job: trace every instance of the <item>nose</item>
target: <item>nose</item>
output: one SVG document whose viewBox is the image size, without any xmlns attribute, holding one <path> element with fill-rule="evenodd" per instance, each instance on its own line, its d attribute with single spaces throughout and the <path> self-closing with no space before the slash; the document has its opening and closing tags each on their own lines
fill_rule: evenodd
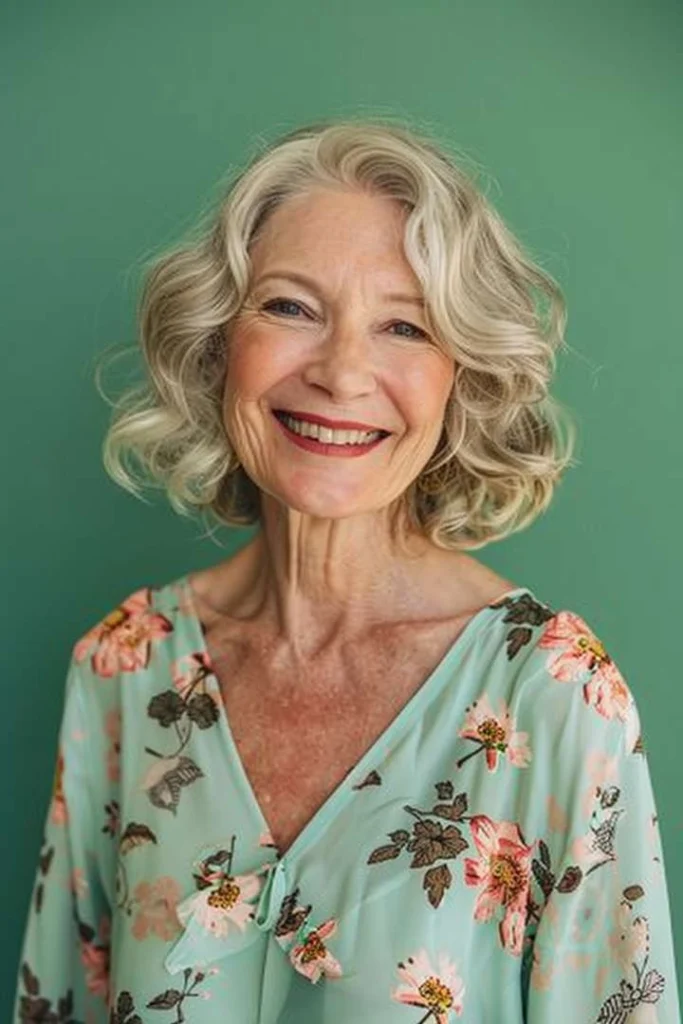
<svg viewBox="0 0 683 1024">
<path fill-rule="evenodd" d="M 372 392 L 376 385 L 376 368 L 374 360 L 372 342 L 365 331 L 358 326 L 348 321 L 336 324 L 324 337 L 316 347 L 304 370 L 303 377 L 309 385 L 323 388 L 331 395 L 336 395 L 343 400 L 353 396 Z"/>
</svg>

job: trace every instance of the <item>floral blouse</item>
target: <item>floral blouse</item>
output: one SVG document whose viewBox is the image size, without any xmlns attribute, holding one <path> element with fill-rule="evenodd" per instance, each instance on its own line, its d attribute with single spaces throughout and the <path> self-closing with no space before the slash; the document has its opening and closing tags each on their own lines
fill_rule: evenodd
<svg viewBox="0 0 683 1024">
<path fill-rule="evenodd" d="M 516 588 L 471 618 L 438 665 L 281 856 L 276 848 L 237 751 L 186 575 L 162 586 L 140 588 L 76 641 L 70 660 L 53 788 L 20 960 L 13 1021 L 95 1024 L 414 1024 L 462 1022 L 519 1024 L 676 1024 L 680 1021 L 669 905 L 657 818 L 636 703 L 616 664 L 581 616 L 568 610 L 555 612 L 525 587 Z M 316 770 L 301 750 L 301 772 Z"/>
</svg>

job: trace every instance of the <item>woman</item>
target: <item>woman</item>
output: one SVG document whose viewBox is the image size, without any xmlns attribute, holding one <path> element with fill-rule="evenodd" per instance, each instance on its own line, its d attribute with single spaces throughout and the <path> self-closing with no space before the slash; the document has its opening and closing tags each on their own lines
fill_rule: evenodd
<svg viewBox="0 0 683 1024">
<path fill-rule="evenodd" d="M 55 784 L 19 972 L 16 1019 L 264 1024 L 348 1022 L 602 1022 L 679 1020 L 671 931 L 660 840 L 636 704 L 614 661 L 578 613 L 552 610 L 527 587 L 502 578 L 465 552 L 519 530 L 546 508 L 571 451 L 547 388 L 564 321 L 562 297 L 553 280 L 530 261 L 465 172 L 426 138 L 385 123 L 341 122 L 297 131 L 258 156 L 232 186 L 212 228 L 198 240 L 160 259 L 147 278 L 140 317 L 150 387 L 123 404 L 106 440 L 105 464 L 115 480 L 136 491 L 122 457 L 132 452 L 167 489 L 176 508 L 201 507 L 224 523 L 261 524 L 253 540 L 229 560 L 158 587 L 138 588 L 75 643 L 70 664 Z"/>
</svg>

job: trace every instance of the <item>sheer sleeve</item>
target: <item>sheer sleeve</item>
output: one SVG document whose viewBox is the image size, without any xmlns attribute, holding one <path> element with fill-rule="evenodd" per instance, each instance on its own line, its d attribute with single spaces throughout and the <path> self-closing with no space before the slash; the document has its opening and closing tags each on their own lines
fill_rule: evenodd
<svg viewBox="0 0 683 1024">
<path fill-rule="evenodd" d="M 638 710 L 628 690 L 628 715 L 606 716 L 605 694 L 587 694 L 585 712 L 590 715 L 595 731 L 593 749 L 605 754 L 606 774 L 594 788 L 591 805 L 569 816 L 582 826 L 568 837 L 561 864 L 553 865 L 546 845 L 542 844 L 534 872 L 542 894 L 526 995 L 527 1024 L 574 1024 L 578 1021 L 604 1024 L 680 1024 L 671 917 L 656 809 L 648 763 L 641 736 Z M 577 808 L 581 793 L 591 792 L 591 780 L 584 768 L 574 786 Z"/>
<path fill-rule="evenodd" d="M 107 805 L 107 794 L 94 794 L 92 733 L 98 728 L 84 713 L 81 673 L 85 670 L 72 655 L 68 670 L 53 785 L 20 956 L 13 1021 L 18 1022 L 34 1021 L 105 1024 L 108 1016 L 110 906 L 97 857 L 98 833 L 104 831 L 96 815 Z"/>
</svg>

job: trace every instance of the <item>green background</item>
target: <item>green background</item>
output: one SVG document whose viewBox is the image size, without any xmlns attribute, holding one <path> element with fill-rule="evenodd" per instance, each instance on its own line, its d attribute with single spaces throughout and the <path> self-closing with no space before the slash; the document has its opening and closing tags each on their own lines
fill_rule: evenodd
<svg viewBox="0 0 683 1024">
<path fill-rule="evenodd" d="M 94 363 L 105 348 L 135 340 L 135 307 L 143 260 L 178 239 L 216 194 L 217 183 L 246 159 L 258 138 L 269 139 L 306 122 L 346 115 L 405 117 L 463 149 L 488 176 L 490 197 L 533 255 L 561 282 L 569 305 L 568 352 L 560 358 L 556 394 L 574 410 L 580 433 L 578 467 L 568 472 L 548 513 L 523 533 L 475 554 L 558 609 L 571 608 L 590 622 L 627 679 L 640 706 L 662 831 L 679 950 L 683 949 L 683 870 L 680 738 L 683 703 L 680 673 L 682 459 L 680 422 L 681 344 L 681 48 L 683 8 L 672 2 L 610 4 L 586 0 L 561 5 L 501 0 L 331 3 L 195 0 L 194 4 L 89 2 L 5 4 L 1 18 L 2 138 L 2 328 L 5 629 L 2 647 L 5 726 L 1 751 L 3 921 L 0 963 L 0 1019 L 8 1019 L 19 947 L 51 784 L 66 665 L 74 640 L 132 590 L 220 561 L 252 531 L 221 532 L 222 549 L 204 537 L 201 523 L 178 518 L 155 491 L 146 505 L 113 485 L 100 466 L 100 447 L 110 413 L 91 382 Z"/>
</svg>

